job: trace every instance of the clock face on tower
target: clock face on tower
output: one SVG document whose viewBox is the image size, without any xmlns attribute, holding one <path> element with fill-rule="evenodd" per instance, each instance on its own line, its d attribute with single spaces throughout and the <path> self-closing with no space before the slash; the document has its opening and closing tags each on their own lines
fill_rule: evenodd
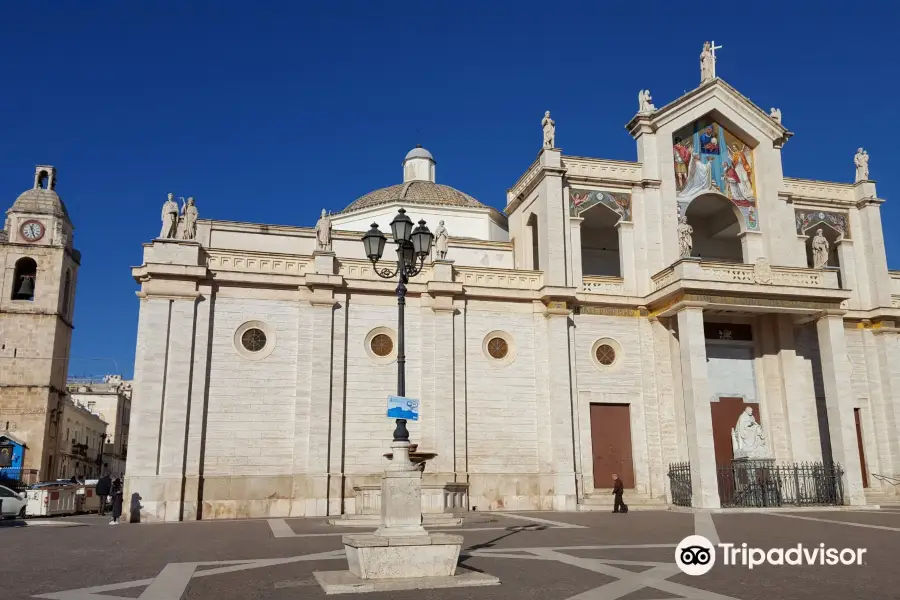
<svg viewBox="0 0 900 600">
<path fill-rule="evenodd" d="M 35 242 L 39 240 L 44 236 L 45 230 L 44 224 L 36 220 L 29 220 L 21 224 L 20 233 L 25 240 L 31 242 Z"/>
</svg>

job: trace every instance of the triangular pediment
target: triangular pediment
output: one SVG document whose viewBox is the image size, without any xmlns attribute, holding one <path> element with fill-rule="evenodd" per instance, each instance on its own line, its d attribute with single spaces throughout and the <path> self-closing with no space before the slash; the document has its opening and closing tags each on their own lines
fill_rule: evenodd
<svg viewBox="0 0 900 600">
<path fill-rule="evenodd" d="M 793 135 L 783 125 L 722 79 L 717 78 L 688 92 L 671 102 L 649 114 L 639 114 L 627 125 L 628 129 L 634 131 L 639 120 L 644 120 L 654 131 L 666 126 L 673 126 L 677 128 L 704 117 L 712 118 L 723 125 L 749 145 L 754 147 L 767 138 L 779 146 Z"/>
</svg>

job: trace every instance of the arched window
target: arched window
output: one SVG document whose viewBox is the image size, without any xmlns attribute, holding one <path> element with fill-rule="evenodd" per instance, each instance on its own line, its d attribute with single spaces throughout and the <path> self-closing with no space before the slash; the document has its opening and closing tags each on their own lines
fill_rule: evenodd
<svg viewBox="0 0 900 600">
<path fill-rule="evenodd" d="M 48 186 L 49 180 L 49 175 L 47 171 L 42 170 L 38 173 L 37 180 L 37 187 L 40 189 L 48 189 L 49 185 Z"/>
<path fill-rule="evenodd" d="M 743 250 L 740 235 L 742 231 L 739 219 L 741 214 L 731 201 L 719 194 L 707 193 L 695 197 L 687 207 L 685 213 L 688 223 L 693 228 L 692 237 L 693 246 L 691 256 L 707 260 L 743 263 Z"/>
<path fill-rule="evenodd" d="M 23 257 L 16 262 L 15 266 L 11 298 L 14 300 L 24 300 L 33 301 L 35 294 L 35 283 L 37 271 L 37 265 L 35 261 L 28 257 Z"/>
<path fill-rule="evenodd" d="M 65 275 L 64 282 L 63 294 L 61 310 L 63 316 L 69 316 L 70 306 L 70 298 L 71 276 L 71 272 L 67 271 Z"/>
</svg>

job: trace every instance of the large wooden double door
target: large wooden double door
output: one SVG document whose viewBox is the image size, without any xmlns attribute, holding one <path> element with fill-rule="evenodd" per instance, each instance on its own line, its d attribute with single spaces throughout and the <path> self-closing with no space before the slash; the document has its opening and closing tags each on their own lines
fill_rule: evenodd
<svg viewBox="0 0 900 600">
<path fill-rule="evenodd" d="M 613 488 L 613 474 L 618 474 L 625 488 L 634 488 L 634 475 L 631 434 L 630 408 L 629 404 L 590 404 L 590 414 L 594 485 L 598 489 Z"/>
</svg>

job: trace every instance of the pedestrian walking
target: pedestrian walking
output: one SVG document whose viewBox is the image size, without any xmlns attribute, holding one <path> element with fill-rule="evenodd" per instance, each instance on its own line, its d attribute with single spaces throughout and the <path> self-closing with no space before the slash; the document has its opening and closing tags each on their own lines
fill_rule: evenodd
<svg viewBox="0 0 900 600">
<path fill-rule="evenodd" d="M 98 515 L 103 516 L 106 512 L 106 505 L 111 492 L 111 480 L 110 476 L 107 472 L 99 479 L 95 490 L 100 502 Z"/>
<path fill-rule="evenodd" d="M 112 518 L 110 522 L 111 525 L 115 525 L 119 523 L 119 519 L 122 513 L 123 503 L 123 494 L 122 483 L 117 477 L 112 483 L 111 490 Z"/>
<path fill-rule="evenodd" d="M 622 482 L 616 473 L 612 475 L 614 483 L 613 489 L 614 499 L 614 513 L 628 513 L 628 506 L 624 503 L 623 498 L 624 487 Z"/>
</svg>

